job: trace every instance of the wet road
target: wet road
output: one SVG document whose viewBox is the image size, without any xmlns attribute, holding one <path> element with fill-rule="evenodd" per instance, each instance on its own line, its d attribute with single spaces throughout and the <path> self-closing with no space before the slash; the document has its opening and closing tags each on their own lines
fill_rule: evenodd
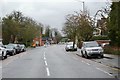
<svg viewBox="0 0 120 80">
<path fill-rule="evenodd" d="M 116 76 L 118 76 L 118 70 L 116 70 L 112 68 L 102 64 L 98 63 L 95 61 L 83 58 L 81 56 L 75 55 L 80 52 L 79 51 L 75 52 L 67 52 L 64 50 L 64 46 L 66 45 L 54 45 L 50 46 L 44 47 L 39 47 L 32 49 L 20 54 L 10 57 L 2 62 L 2 77 L 5 78 L 113 78 Z"/>
</svg>

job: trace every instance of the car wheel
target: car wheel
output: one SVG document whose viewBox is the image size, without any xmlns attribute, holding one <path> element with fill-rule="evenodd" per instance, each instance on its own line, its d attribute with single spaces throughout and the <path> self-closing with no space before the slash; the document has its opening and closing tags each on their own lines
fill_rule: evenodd
<svg viewBox="0 0 120 80">
<path fill-rule="evenodd" d="M 85 52 L 85 56 L 84 54 L 85 58 L 87 58 L 88 60 L 89 56 L 87 54 L 86 50 Z"/>
<path fill-rule="evenodd" d="M 102 58 L 104 58 L 104 55 L 99 56 Z"/>
<path fill-rule="evenodd" d="M 7 53 L 4 57 L 5 60 L 7 57 Z"/>
<path fill-rule="evenodd" d="M 67 50 L 66 50 L 67 52 L 69 51 Z"/>
<path fill-rule="evenodd" d="M 81 52 L 82 57 L 86 57 L 83 55 L 83 51 L 81 51 Z"/>
<path fill-rule="evenodd" d="M 13 56 L 14 54 L 14 52 L 11 52 L 10 56 Z"/>
<path fill-rule="evenodd" d="M 7 58 L 7 53 L 4 57 L 4 53 L 2 53 L 2 60 L 3 60 Z"/>
<path fill-rule="evenodd" d="M 4 60 L 4 53 L 2 51 L 2 60 Z"/>
<path fill-rule="evenodd" d="M 14 52 L 14 55 L 16 55 L 17 51 L 16 53 L 16 49 Z"/>
<path fill-rule="evenodd" d="M 16 53 L 14 50 L 13 54 L 15 55 Z"/>
<path fill-rule="evenodd" d="M 77 49 L 74 49 L 74 51 L 77 51 Z"/>
</svg>

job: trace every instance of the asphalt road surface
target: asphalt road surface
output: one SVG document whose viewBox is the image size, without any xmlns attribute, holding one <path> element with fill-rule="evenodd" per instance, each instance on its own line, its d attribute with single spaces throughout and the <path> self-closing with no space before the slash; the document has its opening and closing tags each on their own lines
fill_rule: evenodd
<svg viewBox="0 0 120 80">
<path fill-rule="evenodd" d="M 33 49 L 27 50 L 27 51 L 11 57 L 8 57 L 8 59 L 2 61 L 2 78 L 113 78 L 116 76 L 118 76 L 118 72 L 119 70 L 109 67 L 103 64 L 97 63 L 96 61 L 83 58 L 75 53 L 79 53 L 79 49 L 77 52 L 66 52 L 64 49 L 65 45 L 52 45 L 50 46 L 42 47 L 38 47 Z"/>
</svg>

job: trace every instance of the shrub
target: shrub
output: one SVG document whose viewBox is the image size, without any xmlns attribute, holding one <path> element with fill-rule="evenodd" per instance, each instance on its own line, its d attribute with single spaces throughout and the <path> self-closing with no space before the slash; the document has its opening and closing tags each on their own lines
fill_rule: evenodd
<svg viewBox="0 0 120 80">
<path fill-rule="evenodd" d="M 94 36 L 93 35 L 92 40 L 108 40 L 110 39 L 106 36 Z"/>
<path fill-rule="evenodd" d="M 104 53 L 107 54 L 111 54 L 120 55 L 120 48 L 113 47 L 109 46 L 105 47 L 104 48 Z"/>
</svg>

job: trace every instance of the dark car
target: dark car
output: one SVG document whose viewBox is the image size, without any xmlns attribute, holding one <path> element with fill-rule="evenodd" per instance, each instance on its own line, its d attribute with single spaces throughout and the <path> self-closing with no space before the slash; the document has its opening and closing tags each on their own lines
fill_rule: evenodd
<svg viewBox="0 0 120 80">
<path fill-rule="evenodd" d="M 21 51 L 19 44 L 14 44 L 11 43 L 7 45 L 9 46 L 13 46 L 15 49 L 15 53 L 20 53 Z"/>
</svg>

